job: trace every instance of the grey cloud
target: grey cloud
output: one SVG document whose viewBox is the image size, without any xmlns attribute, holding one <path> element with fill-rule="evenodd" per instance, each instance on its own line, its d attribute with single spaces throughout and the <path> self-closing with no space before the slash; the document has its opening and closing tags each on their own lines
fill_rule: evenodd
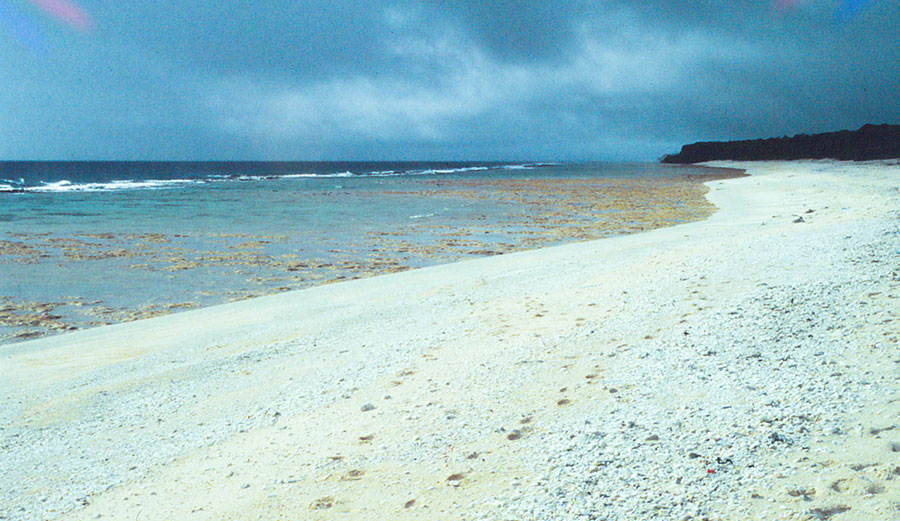
<svg viewBox="0 0 900 521">
<path fill-rule="evenodd" d="M 839 1 L 808 1 L 784 10 L 765 0 L 628 2 L 620 0 L 598 2 L 533 0 L 489 2 L 467 0 L 367 2 L 233 0 L 209 3 L 136 0 L 127 3 L 82 0 L 98 24 L 92 35 L 66 43 L 46 61 L 9 50 L 10 41 L 0 39 L 0 51 L 13 75 L 0 78 L 2 131 L 16 137 L 0 142 L 0 152 L 8 157 L 213 157 L 287 159 L 369 158 L 578 159 L 621 157 L 652 159 L 689 140 L 741 138 L 850 128 L 868 122 L 900 122 L 900 101 L 894 92 L 900 81 L 900 38 L 896 29 L 900 4 L 874 0 L 852 20 L 838 16 Z"/>
<path fill-rule="evenodd" d="M 110 2 L 97 5 L 98 19 L 109 21 L 100 29 L 110 36 L 172 58 L 195 70 L 224 73 L 263 72 L 304 77 L 313 75 L 336 74 L 352 72 L 371 72 L 370 65 L 381 50 L 385 32 L 379 21 L 383 8 L 372 2 L 337 2 L 330 0 L 309 0 L 301 2 L 282 0 L 259 2 L 248 0 L 233 0 L 228 2 Z"/>
<path fill-rule="evenodd" d="M 560 0 L 552 3 L 544 0 L 531 0 L 486 2 L 466 0 L 451 0 L 429 4 L 432 8 L 464 26 L 480 44 L 500 59 L 519 61 L 553 61 L 564 57 L 566 53 L 572 50 L 576 26 L 585 15 L 596 9 L 590 7 L 591 3 L 574 0 Z"/>
</svg>

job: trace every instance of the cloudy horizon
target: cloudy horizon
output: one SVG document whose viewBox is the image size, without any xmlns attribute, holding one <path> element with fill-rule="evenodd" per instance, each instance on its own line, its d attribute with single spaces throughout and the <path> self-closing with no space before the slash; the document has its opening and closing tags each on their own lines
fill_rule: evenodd
<svg viewBox="0 0 900 521">
<path fill-rule="evenodd" d="M 614 0 L 596 3 L 573 0 L 488 3 L 453 0 L 445 2 L 307 2 L 230 0 L 214 4 L 174 6 L 145 0 L 113 5 L 100 1 L 0 0 L 0 159 L 521 160 L 654 160 L 690 141 L 764 137 L 859 128 L 864 123 L 900 123 L 898 5 L 886 2 L 790 0 L 732 2 L 727 8 L 710 1 L 637 4 Z"/>
</svg>

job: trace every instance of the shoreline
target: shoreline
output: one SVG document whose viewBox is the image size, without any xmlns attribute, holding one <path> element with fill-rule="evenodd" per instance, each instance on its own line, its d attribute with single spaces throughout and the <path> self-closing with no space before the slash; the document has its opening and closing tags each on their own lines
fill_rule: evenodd
<svg viewBox="0 0 900 521">
<path fill-rule="evenodd" d="M 49 211 L 23 200 L 11 212 L 22 214 L 22 224 L 0 236 L 0 259 L 10 279 L 0 286 L 0 343 L 22 341 L 75 330 L 137 320 L 234 301 L 462 260 L 600 238 L 699 220 L 713 213 L 701 181 L 723 177 L 718 170 L 643 165 L 620 178 L 616 173 L 622 167 L 576 164 L 522 175 L 446 178 L 399 177 L 385 183 L 364 178 L 348 180 L 348 189 L 326 185 L 323 192 L 310 190 L 308 178 L 283 193 L 263 185 L 241 185 L 240 199 L 251 201 L 261 196 L 272 207 L 267 216 L 257 215 L 236 227 L 223 227 L 214 216 L 228 204 L 226 194 L 200 192 L 196 198 L 210 197 L 208 217 L 186 227 L 182 216 L 191 209 L 189 201 L 170 203 L 171 191 L 146 191 L 145 210 L 129 210 L 115 201 L 129 194 L 91 194 L 87 200 L 108 198 L 110 222 L 103 224 L 103 211 L 93 218 L 99 221 L 85 228 L 80 217 L 32 224 L 34 211 Z M 82 212 L 63 195 L 46 203 L 61 215 Z M 153 207 L 173 215 L 157 220 Z M 139 226 L 115 224 L 134 220 Z M 381 203 L 395 207 L 385 213 Z M 104 273 L 105 284 L 96 281 Z"/>
<path fill-rule="evenodd" d="M 747 164 L 750 177 L 711 183 L 708 199 L 721 209 L 707 220 L 642 233 L 449 264 L 315 288 L 5 346 L 1 356 L 4 438 L 14 470 L 1 485 L 3 504 L 27 505 L 25 513 L 0 510 L 7 518 L 38 519 L 66 510 L 70 519 L 176 518 L 247 519 L 287 516 L 327 519 L 349 513 L 356 518 L 565 518 L 592 511 L 611 519 L 700 516 L 717 518 L 802 519 L 815 509 L 850 508 L 847 518 L 888 519 L 900 478 L 892 478 L 892 446 L 900 434 L 895 357 L 897 288 L 887 262 L 896 246 L 897 167 L 817 162 Z"/>
</svg>

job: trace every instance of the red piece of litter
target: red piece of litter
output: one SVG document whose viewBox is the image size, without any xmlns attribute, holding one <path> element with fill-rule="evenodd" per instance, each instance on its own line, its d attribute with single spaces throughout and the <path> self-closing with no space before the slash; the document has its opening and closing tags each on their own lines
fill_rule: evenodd
<svg viewBox="0 0 900 521">
<path fill-rule="evenodd" d="M 707 472 L 709 474 L 715 474 L 716 471 L 713 469 L 708 469 Z"/>
</svg>

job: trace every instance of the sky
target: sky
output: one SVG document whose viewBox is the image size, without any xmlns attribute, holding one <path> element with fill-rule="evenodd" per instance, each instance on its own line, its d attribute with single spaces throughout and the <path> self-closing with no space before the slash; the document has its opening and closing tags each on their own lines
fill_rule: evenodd
<svg viewBox="0 0 900 521">
<path fill-rule="evenodd" d="M 856 128 L 866 123 L 900 123 L 900 2 L 883 0 L 663 0 L 654 2 L 610 0 L 436 0 L 220 0 L 213 2 L 162 0 L 0 0 L 0 160 L 102 160 L 654 160 L 688 142 L 778 136 Z"/>
</svg>

